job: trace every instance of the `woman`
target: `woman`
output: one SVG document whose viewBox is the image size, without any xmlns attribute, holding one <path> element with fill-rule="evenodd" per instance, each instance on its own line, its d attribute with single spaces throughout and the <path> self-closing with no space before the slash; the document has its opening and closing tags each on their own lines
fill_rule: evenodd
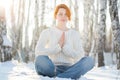
<svg viewBox="0 0 120 80">
<path fill-rule="evenodd" d="M 58 76 L 56 77 L 67 78 L 77 79 L 82 75 L 83 75 L 93 68 L 94 64 L 94 62 L 92 58 L 88 57 L 84 57 L 84 52 L 82 46 L 82 42 L 81 44 L 79 32 L 76 31 L 68 28 L 67 27 L 66 25 L 68 21 L 69 20 L 71 19 L 71 15 L 70 10 L 65 4 L 59 4 L 56 8 L 54 14 L 55 20 L 56 18 L 57 25 L 54 27 L 52 27 L 43 31 L 42 32 L 39 39 L 37 44 L 36 46 L 35 53 L 37 57 L 36 56 L 35 66 L 36 72 L 40 75 L 52 77 Z"/>
</svg>

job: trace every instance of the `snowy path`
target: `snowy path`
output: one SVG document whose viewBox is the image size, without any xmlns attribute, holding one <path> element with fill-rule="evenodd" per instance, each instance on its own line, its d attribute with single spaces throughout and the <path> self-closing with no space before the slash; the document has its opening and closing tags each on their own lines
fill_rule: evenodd
<svg viewBox="0 0 120 80">
<path fill-rule="evenodd" d="M 23 63 L 19 63 L 16 61 L 8 61 L 10 62 L 0 63 L 0 80 L 71 80 L 71 79 L 55 78 L 51 78 L 40 76 L 37 75 L 34 69 L 34 64 L 32 63 L 27 64 Z M 83 77 L 82 77 L 78 80 L 120 80 L 120 71 L 118 71 L 113 67 L 106 67 L 102 68 L 95 68 L 89 72 Z"/>
</svg>

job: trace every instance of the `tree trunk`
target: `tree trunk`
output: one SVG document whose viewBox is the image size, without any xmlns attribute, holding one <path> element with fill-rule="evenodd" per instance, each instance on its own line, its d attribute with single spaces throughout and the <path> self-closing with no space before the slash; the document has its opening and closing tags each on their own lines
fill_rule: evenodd
<svg viewBox="0 0 120 80">
<path fill-rule="evenodd" d="M 1 20 L 0 18 L 0 61 L 5 62 L 3 61 L 8 61 L 12 59 L 11 52 L 10 48 L 11 50 L 11 46 L 9 44 L 5 44 L 4 40 L 7 41 L 9 40 L 6 38 L 5 38 L 7 35 L 6 23 L 5 20 Z M 6 39 L 8 40 L 5 40 Z"/>
<path fill-rule="evenodd" d="M 97 43 L 96 39 L 97 35 L 96 36 L 97 32 L 96 27 L 98 24 L 98 10 L 99 12 L 98 8 L 99 4 L 98 6 L 98 0 L 93 0 L 93 4 L 95 5 L 92 5 L 92 14 L 91 18 L 93 18 L 93 27 L 91 28 L 92 32 L 91 30 L 92 37 L 91 35 L 92 38 L 91 39 L 92 42 L 91 43 L 92 45 L 91 46 L 90 55 L 93 56 L 96 61 L 97 61 L 97 56 L 96 58 L 97 51 L 96 46 L 97 48 L 96 41 Z"/>
<path fill-rule="evenodd" d="M 56 25 L 56 21 L 57 20 L 53 19 L 52 24 L 52 26 L 55 26 Z M 56 6 L 56 0 L 54 0 L 54 4 L 53 11 Z"/>
<path fill-rule="evenodd" d="M 40 32 L 39 33 L 43 32 L 42 31 L 45 27 L 44 23 L 43 25 L 45 18 L 44 20 L 45 16 L 45 0 L 41 0 L 41 4 L 40 9 L 41 9 L 40 20 Z"/>
<path fill-rule="evenodd" d="M 94 1 L 92 0 L 84 0 L 84 27 L 83 32 L 84 30 L 84 37 L 85 35 L 84 40 L 84 45 L 85 45 L 84 47 L 86 54 L 84 54 L 88 56 L 91 49 L 92 41 L 92 35 L 93 21 L 93 15 L 91 15 L 93 12 L 92 7 L 94 3 Z"/>
<path fill-rule="evenodd" d="M 25 5 L 24 0 L 19 0 L 18 3 L 17 10 L 15 14 L 16 14 L 18 18 L 15 18 L 16 22 L 17 21 L 13 28 L 13 37 L 14 35 L 13 40 L 13 48 L 12 52 L 14 52 L 12 54 L 14 55 L 14 59 L 16 59 L 20 61 L 23 61 L 22 56 L 22 44 L 23 36 L 22 38 L 23 34 L 23 29 L 24 15 L 24 10 L 25 8 L 24 3 Z"/>
<path fill-rule="evenodd" d="M 117 61 L 117 69 L 120 69 L 120 30 L 119 17 L 118 12 L 117 1 L 119 0 L 109 0 L 109 8 L 111 20 L 112 25 L 110 26 L 112 26 L 113 36 L 113 44 L 114 52 L 116 53 Z"/>
<path fill-rule="evenodd" d="M 98 27 L 97 25 L 98 29 L 98 32 L 97 35 L 98 33 L 97 37 L 98 35 L 97 40 L 97 45 L 98 59 L 98 67 L 106 65 L 104 63 L 104 50 L 105 40 L 105 36 L 106 22 L 106 12 L 107 4 L 107 0 L 99 0 L 100 2 L 99 1 L 100 5 L 100 11 L 99 9 L 100 12 L 98 20 Z"/>
<path fill-rule="evenodd" d="M 2 36 L 3 35 L 3 29 L 4 29 L 3 21 L 0 19 L 0 62 L 3 61 L 3 57 L 2 57 L 5 54 L 3 52 L 2 44 L 3 44 L 3 37 Z M 1 17 L 0 17 L 1 18 Z"/>
<path fill-rule="evenodd" d="M 78 9 L 79 11 L 78 2 L 77 1 L 79 0 L 75 0 L 74 10 L 75 12 L 75 29 L 79 31 L 79 16 Z"/>
<path fill-rule="evenodd" d="M 26 62 L 30 61 L 29 60 L 29 57 L 28 59 L 30 50 L 29 43 L 29 37 L 28 32 L 29 22 L 29 18 L 30 10 L 31 0 L 27 1 L 29 2 L 28 7 L 25 11 L 26 11 L 27 15 L 26 14 L 27 17 L 25 27 L 25 41 L 24 45 L 25 43 L 24 49 L 25 61 Z"/>
<path fill-rule="evenodd" d="M 45 8 L 45 0 L 41 0 L 40 12 L 41 11 L 40 16 L 38 16 L 39 11 L 38 13 L 39 7 L 39 2 L 40 4 L 39 0 L 36 0 L 35 3 L 35 29 L 33 31 L 33 38 L 31 46 L 34 51 L 35 49 L 35 47 L 37 43 L 39 36 L 43 29 L 45 28 L 43 22 L 44 24 L 44 20 Z M 39 18 L 37 17 L 40 17 L 40 26 L 39 23 Z"/>
<path fill-rule="evenodd" d="M 40 20 L 40 26 L 41 26 L 45 25 L 43 24 L 44 20 L 45 8 L 45 0 L 41 0 L 41 4 L 40 9 L 41 9 Z"/>
<path fill-rule="evenodd" d="M 39 0 L 35 0 L 35 10 L 34 17 L 35 21 L 34 19 L 35 23 L 34 21 L 35 25 L 35 27 L 33 31 L 33 36 L 31 44 L 31 50 L 34 51 L 35 49 L 36 44 L 38 40 L 39 34 L 39 22 L 38 17 L 39 17 L 38 15 L 39 11 L 38 13 L 39 7 Z"/>
</svg>

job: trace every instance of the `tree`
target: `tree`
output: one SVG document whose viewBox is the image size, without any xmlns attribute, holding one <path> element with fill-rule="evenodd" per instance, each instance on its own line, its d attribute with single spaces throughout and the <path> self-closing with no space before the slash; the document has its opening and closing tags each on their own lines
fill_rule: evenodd
<svg viewBox="0 0 120 80">
<path fill-rule="evenodd" d="M 1 19 L 1 16 L 0 18 L 0 61 L 5 62 L 3 61 L 8 61 L 12 59 L 11 52 L 11 45 L 6 43 L 5 41 L 8 41 L 7 36 L 7 32 L 5 19 Z"/>
<path fill-rule="evenodd" d="M 100 13 L 99 16 L 101 16 L 97 19 L 99 19 L 98 22 L 97 30 L 98 29 L 97 33 L 98 31 L 97 36 L 97 45 L 98 59 L 98 66 L 101 67 L 99 66 L 104 66 L 105 65 L 104 62 L 104 48 L 105 40 L 105 36 L 106 22 L 106 12 L 107 4 L 107 0 L 99 0 L 100 2 L 100 11 L 99 9 Z"/>
<path fill-rule="evenodd" d="M 117 1 L 119 0 L 109 0 L 109 9 L 110 13 L 111 23 L 113 35 L 113 47 L 115 54 L 116 52 L 117 64 L 117 69 L 120 69 L 120 28 L 119 19 L 118 12 Z"/>
<path fill-rule="evenodd" d="M 93 8 L 94 0 L 84 0 L 84 47 L 86 54 L 84 55 L 89 55 L 90 50 L 91 50 L 92 40 L 92 36 L 93 22 L 93 18 L 94 20 L 92 13 L 93 15 L 93 9 L 92 11 Z"/>
<path fill-rule="evenodd" d="M 14 10 L 16 10 L 14 13 L 14 15 L 16 15 L 14 20 L 16 21 L 16 24 L 13 20 L 12 30 L 11 28 L 12 32 L 11 30 L 11 36 L 13 43 L 13 47 L 12 52 L 13 58 L 19 60 L 19 61 L 23 61 L 22 56 L 23 52 L 22 54 L 22 48 L 23 44 L 22 46 L 23 34 L 23 29 L 24 15 L 24 11 L 25 7 L 24 4 L 25 6 L 24 0 L 19 0 L 17 3 L 18 5 L 15 7 L 15 5 L 13 7 L 14 7 Z M 15 4 L 17 4 L 15 3 L 14 3 Z"/>
<path fill-rule="evenodd" d="M 41 13 L 40 14 L 40 26 L 41 28 L 40 33 L 44 28 L 43 26 L 44 24 L 43 25 L 44 21 L 45 9 L 45 0 L 41 0 L 41 4 L 40 9 Z"/>
<path fill-rule="evenodd" d="M 78 6 L 78 2 L 77 1 L 79 0 L 75 0 L 74 10 L 75 14 L 75 25 L 74 25 L 76 30 L 79 30 L 79 15 L 78 11 L 79 7 Z"/>
<path fill-rule="evenodd" d="M 4 26 L 3 21 L 4 20 L 0 19 L 0 61 L 3 61 L 3 59 L 2 55 L 4 54 L 3 51 L 2 45 L 3 43 L 3 39 L 2 35 Z M 0 16 L 0 18 L 1 18 L 1 17 Z"/>
<path fill-rule="evenodd" d="M 26 11 L 23 11 L 27 13 L 26 17 L 27 15 L 26 19 L 27 17 L 26 21 L 26 25 L 24 22 L 25 27 L 24 25 L 25 29 L 25 43 L 23 44 L 25 44 L 24 48 L 25 62 L 28 62 L 29 60 L 29 54 L 30 50 L 29 43 L 29 37 L 28 32 L 29 24 L 29 20 L 30 14 L 29 16 L 30 12 L 31 0 L 29 0 L 28 3 L 28 8 L 27 9 L 23 9 Z"/>
<path fill-rule="evenodd" d="M 35 50 L 35 46 L 36 46 L 39 35 L 39 22 L 38 18 L 40 17 L 38 15 L 39 11 L 38 13 L 39 7 L 39 0 L 35 0 L 35 8 L 34 19 L 35 27 L 33 31 L 33 37 L 31 45 L 31 50 L 34 51 Z"/>
<path fill-rule="evenodd" d="M 56 25 L 56 21 L 57 20 L 53 19 L 52 24 L 52 26 L 55 26 Z M 54 5 L 53 10 L 56 6 L 56 0 L 54 0 Z"/>
<path fill-rule="evenodd" d="M 92 32 L 91 30 L 92 35 L 92 39 L 91 37 L 92 41 L 91 45 L 92 44 L 91 46 L 90 55 L 94 57 L 96 60 L 97 56 L 96 58 L 97 54 L 97 47 L 96 42 L 97 44 L 97 38 L 96 40 L 97 36 L 97 32 L 96 27 L 98 24 L 98 12 L 99 10 L 98 9 L 99 5 L 98 0 L 93 0 L 93 4 L 95 5 L 92 5 L 92 17 L 90 18 L 93 18 L 93 27 L 91 28 Z M 96 1 L 96 2 L 95 3 L 95 1 Z"/>
</svg>

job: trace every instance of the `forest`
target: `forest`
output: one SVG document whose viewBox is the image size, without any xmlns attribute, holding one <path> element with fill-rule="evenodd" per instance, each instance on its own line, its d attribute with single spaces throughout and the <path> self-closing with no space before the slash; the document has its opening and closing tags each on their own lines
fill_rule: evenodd
<svg viewBox="0 0 120 80">
<path fill-rule="evenodd" d="M 19 62 L 23 62 L 27 63 L 31 61 L 34 62 L 35 58 L 35 47 L 41 32 L 45 29 L 51 27 L 55 26 L 55 21 L 53 17 L 53 15 L 54 9 L 57 4 L 63 3 L 68 5 L 71 10 L 72 16 L 71 21 L 69 21 L 68 26 L 69 27 L 79 31 L 82 41 L 83 46 L 85 53 L 86 56 L 90 56 L 94 57 L 94 58 L 98 64 L 98 67 L 105 66 L 104 59 L 104 54 L 111 54 L 111 56 L 115 55 L 115 58 L 112 59 L 112 64 L 116 64 L 119 71 L 120 67 L 120 20 L 119 22 L 120 16 L 120 0 L 0 0 L 0 62 L 3 62 L 13 60 L 18 60 Z"/>
</svg>

